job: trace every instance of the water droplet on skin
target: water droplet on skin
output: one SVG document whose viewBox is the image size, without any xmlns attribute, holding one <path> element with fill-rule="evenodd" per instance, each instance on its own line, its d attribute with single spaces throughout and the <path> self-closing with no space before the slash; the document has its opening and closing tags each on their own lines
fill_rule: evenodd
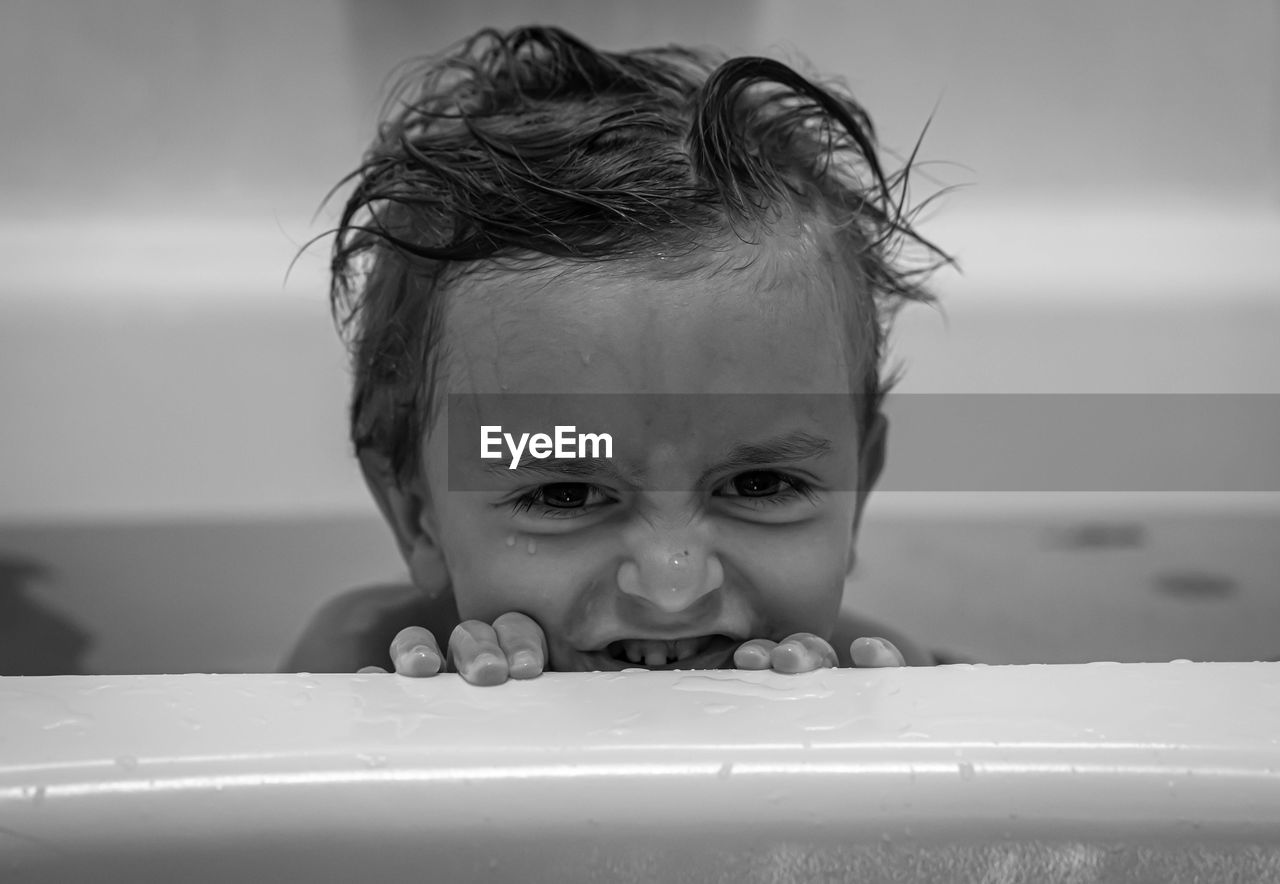
<svg viewBox="0 0 1280 884">
<path fill-rule="evenodd" d="M 507 536 L 505 542 L 507 547 L 514 547 L 517 541 L 516 535 L 512 534 Z"/>
<path fill-rule="evenodd" d="M 679 569 L 686 566 L 689 553 L 686 549 L 685 551 L 672 555 L 669 561 L 670 566 L 675 569 Z"/>
<path fill-rule="evenodd" d="M 526 546 L 526 552 L 530 555 L 536 554 L 537 550 L 537 545 L 535 540 L 530 539 Z"/>
</svg>

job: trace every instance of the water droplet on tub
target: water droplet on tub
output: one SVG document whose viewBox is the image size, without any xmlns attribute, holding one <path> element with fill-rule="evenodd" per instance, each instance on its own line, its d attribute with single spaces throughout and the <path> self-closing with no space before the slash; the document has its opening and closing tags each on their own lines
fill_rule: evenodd
<svg viewBox="0 0 1280 884">
<path fill-rule="evenodd" d="M 589 351 L 582 351 L 580 354 L 582 364 L 585 366 L 590 364 L 592 355 Z"/>
<path fill-rule="evenodd" d="M 139 761 L 135 756 L 129 755 L 116 756 L 115 762 L 117 766 L 125 770 L 134 770 L 139 766 Z"/>
<path fill-rule="evenodd" d="M 56 720 L 43 725 L 41 730 L 53 730 L 65 728 L 75 728 L 84 729 L 89 720 L 87 716 L 73 714 L 65 717 L 61 717 Z"/>
<path fill-rule="evenodd" d="M 381 754 L 361 753 L 356 756 L 368 769 L 375 769 L 385 767 L 388 762 L 387 756 Z"/>
<path fill-rule="evenodd" d="M 505 542 L 506 546 L 510 547 L 514 547 L 517 541 L 517 538 L 515 534 L 511 534 L 506 537 Z"/>
<path fill-rule="evenodd" d="M 526 546 L 526 552 L 530 555 L 536 554 L 537 550 L 537 545 L 535 540 L 530 539 Z"/>
<path fill-rule="evenodd" d="M 958 765 L 958 772 L 962 780 L 972 780 L 975 775 L 975 770 L 973 764 L 969 762 L 960 762 Z"/>
<path fill-rule="evenodd" d="M 731 776 L 733 768 L 732 762 L 726 762 L 718 769 L 717 776 L 722 779 L 726 779 Z"/>
</svg>

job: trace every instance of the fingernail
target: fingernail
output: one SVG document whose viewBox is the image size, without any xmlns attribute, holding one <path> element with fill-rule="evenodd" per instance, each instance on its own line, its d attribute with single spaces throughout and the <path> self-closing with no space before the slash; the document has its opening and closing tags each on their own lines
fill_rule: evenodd
<svg viewBox="0 0 1280 884">
<path fill-rule="evenodd" d="M 501 683 L 507 676 L 506 658 L 500 658 L 489 652 L 480 652 L 472 661 L 468 669 L 467 681 L 476 684 L 491 685 Z"/>
<path fill-rule="evenodd" d="M 510 667 L 512 675 L 518 677 L 527 674 L 535 674 L 538 669 L 538 657 L 531 651 L 527 650 L 523 650 L 515 653 L 512 657 Z"/>
<path fill-rule="evenodd" d="M 397 671 L 401 674 L 421 677 L 435 675 L 441 669 L 441 660 L 439 654 L 433 648 L 423 645 L 417 645 L 400 655 L 395 662 Z"/>
<path fill-rule="evenodd" d="M 851 650 L 855 666 L 866 667 L 874 667 L 879 659 L 885 654 L 886 649 L 880 641 L 872 638 L 863 637 L 854 641 Z"/>
</svg>

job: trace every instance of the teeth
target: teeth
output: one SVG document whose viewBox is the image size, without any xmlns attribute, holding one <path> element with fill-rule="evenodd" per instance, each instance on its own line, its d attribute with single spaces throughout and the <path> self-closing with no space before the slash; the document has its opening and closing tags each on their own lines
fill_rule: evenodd
<svg viewBox="0 0 1280 884">
<path fill-rule="evenodd" d="M 621 652 L 629 662 L 650 667 L 658 667 L 685 660 L 697 654 L 703 646 L 706 636 L 668 641 L 644 639 L 628 639 L 621 642 Z"/>
</svg>

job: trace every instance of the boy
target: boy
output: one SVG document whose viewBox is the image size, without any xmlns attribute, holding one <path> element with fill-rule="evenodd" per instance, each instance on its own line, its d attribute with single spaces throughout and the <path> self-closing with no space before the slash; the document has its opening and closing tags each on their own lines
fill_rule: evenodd
<svg viewBox="0 0 1280 884">
<path fill-rule="evenodd" d="M 555 670 L 733 667 L 798 672 L 826 666 L 928 664 L 930 656 L 878 626 L 840 616 L 862 508 L 883 464 L 886 427 L 879 405 L 890 383 L 880 375 L 884 338 L 893 312 L 907 300 L 929 301 L 922 277 L 947 257 L 913 231 L 903 208 L 907 172 L 888 177 L 879 166 L 870 119 L 853 100 L 766 59 L 719 60 L 678 48 L 616 54 L 597 51 L 558 29 L 532 27 L 503 34 L 486 30 L 404 79 L 343 211 L 334 248 L 332 298 L 354 356 L 353 439 L 367 483 L 398 542 L 415 585 L 358 590 L 329 603 L 314 619 L 284 668 L 311 671 L 376 669 L 389 645 L 396 672 L 426 677 L 451 666 L 476 685 Z M 540 449 L 533 431 L 550 432 L 591 431 L 591 452 Z M 906 271 L 893 262 L 904 245 L 923 248 L 930 266 Z"/>
</svg>

